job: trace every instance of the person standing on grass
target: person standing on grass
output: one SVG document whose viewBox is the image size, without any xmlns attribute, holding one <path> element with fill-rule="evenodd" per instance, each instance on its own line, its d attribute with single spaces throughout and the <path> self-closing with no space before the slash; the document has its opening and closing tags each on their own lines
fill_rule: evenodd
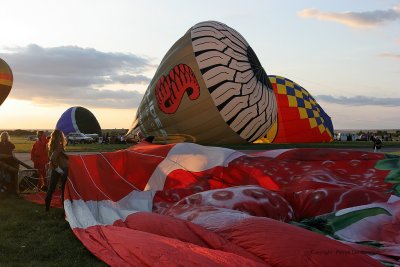
<svg viewBox="0 0 400 267">
<path fill-rule="evenodd" d="M 37 138 L 38 138 L 33 145 L 32 149 L 31 150 L 31 160 L 32 160 L 34 164 L 34 168 L 38 169 L 39 175 L 39 180 L 37 185 L 39 189 L 40 189 L 46 186 L 45 180 L 46 174 L 46 164 L 47 164 L 49 160 L 47 152 L 47 140 L 46 136 L 43 131 L 37 131 Z"/>
<path fill-rule="evenodd" d="M 0 135 L 0 154 L 6 155 L 13 156 L 13 150 L 15 149 L 15 145 L 10 141 L 10 138 L 8 132 L 2 132 Z"/>
<path fill-rule="evenodd" d="M 6 132 L 2 132 L 0 135 L 0 155 L 2 155 L 3 159 L 1 159 L 2 162 L 16 170 L 16 173 L 8 173 L 8 186 L 6 191 L 10 192 L 11 193 L 17 193 L 17 185 L 18 175 L 19 163 L 15 160 L 14 156 L 14 152 L 15 146 L 10 140 L 10 135 Z"/>
<path fill-rule="evenodd" d="M 8 166 L 14 169 L 16 169 L 16 173 L 9 173 L 7 176 L 8 178 L 6 182 L 7 185 L 4 189 L 2 184 L 2 190 L 4 190 L 13 193 L 17 193 L 17 180 L 19 164 L 15 161 L 14 156 L 14 152 L 15 146 L 10 140 L 9 133 L 5 131 L 0 134 L 0 155 L 5 158 L 1 159 L 0 160 Z"/>
<path fill-rule="evenodd" d="M 66 140 L 63 133 L 59 129 L 55 129 L 51 134 L 50 139 L 47 146 L 48 148 L 48 156 L 50 161 L 49 168 L 51 168 L 51 172 L 50 183 L 47 193 L 45 201 L 46 211 L 49 211 L 52 198 L 54 192 L 58 182 L 61 178 L 61 198 L 62 206 L 64 203 L 64 190 L 68 175 L 68 157 L 65 152 Z"/>
<path fill-rule="evenodd" d="M 373 141 L 374 143 L 374 152 L 375 152 L 380 149 L 382 148 L 382 142 L 380 138 L 378 137 L 374 137 Z"/>
</svg>

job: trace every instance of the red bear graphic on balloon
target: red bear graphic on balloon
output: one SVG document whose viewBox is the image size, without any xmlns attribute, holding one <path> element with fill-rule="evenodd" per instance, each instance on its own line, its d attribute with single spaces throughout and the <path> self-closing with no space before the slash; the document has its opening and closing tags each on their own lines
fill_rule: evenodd
<svg viewBox="0 0 400 267">
<path fill-rule="evenodd" d="M 185 64 L 180 64 L 171 69 L 167 76 L 162 76 L 158 81 L 155 89 L 155 93 L 158 104 L 160 110 L 167 114 L 172 114 L 176 112 L 186 91 L 190 100 L 196 100 L 200 95 L 200 87 L 194 73 L 190 67 Z"/>
</svg>

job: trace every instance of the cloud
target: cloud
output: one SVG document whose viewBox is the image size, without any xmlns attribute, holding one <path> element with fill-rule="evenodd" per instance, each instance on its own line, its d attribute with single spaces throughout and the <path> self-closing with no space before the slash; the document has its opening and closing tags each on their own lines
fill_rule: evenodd
<svg viewBox="0 0 400 267">
<path fill-rule="evenodd" d="M 374 106 L 389 107 L 393 107 L 400 106 L 400 98 L 380 98 L 374 97 L 358 96 L 350 97 L 325 95 L 316 95 L 315 98 L 318 101 L 323 101 L 331 103 L 343 105 L 358 106 Z"/>
<path fill-rule="evenodd" d="M 317 9 L 305 9 L 298 12 L 298 15 L 303 18 L 314 18 L 319 20 L 323 20 L 336 22 L 341 23 L 347 26 L 358 28 L 362 28 L 375 27 L 389 21 L 394 21 L 400 19 L 400 5 L 397 5 L 392 8 L 385 10 L 378 10 L 362 12 L 344 12 L 340 13 L 332 12 L 327 12 L 321 11 Z"/>
<path fill-rule="evenodd" d="M 83 48 L 75 46 L 68 46 L 45 48 L 35 44 L 24 47 L 7 48 L 7 53 L 0 53 L 0 57 L 4 58 L 13 70 L 14 82 L 12 93 L 13 98 L 25 100 L 31 100 L 36 104 L 57 105 L 61 104 L 78 105 L 101 108 L 134 108 L 138 106 L 143 95 L 133 88 L 140 86 L 145 86 L 151 81 L 144 73 L 155 68 L 147 58 L 125 53 L 106 53 L 90 48 Z M 133 89 L 124 89 L 129 87 Z"/>
<path fill-rule="evenodd" d="M 378 56 L 382 57 L 395 59 L 400 60 L 400 54 L 390 53 L 388 52 L 384 52 L 386 53 L 382 53 L 378 55 Z"/>
</svg>

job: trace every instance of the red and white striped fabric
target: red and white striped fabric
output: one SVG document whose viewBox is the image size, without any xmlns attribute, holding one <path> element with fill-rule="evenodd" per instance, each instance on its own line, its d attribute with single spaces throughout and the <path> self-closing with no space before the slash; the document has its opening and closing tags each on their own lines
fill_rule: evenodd
<svg viewBox="0 0 400 267">
<path fill-rule="evenodd" d="M 64 205 L 67 219 L 74 233 L 93 254 L 111 266 L 351 266 L 381 266 L 381 263 L 356 248 L 288 223 L 306 217 L 315 216 L 345 208 L 388 200 L 391 194 L 386 194 L 388 187 L 385 183 L 376 183 L 375 187 L 362 190 L 360 185 L 358 195 L 364 195 L 368 191 L 375 192 L 368 199 L 362 198 L 343 201 L 344 190 L 353 188 L 358 182 L 354 180 L 352 185 L 340 175 L 332 173 L 327 162 L 322 169 L 310 158 L 312 153 L 316 158 L 322 155 L 318 152 L 305 151 L 308 156 L 302 161 L 296 158 L 298 150 L 286 150 L 249 155 L 229 149 L 185 143 L 166 145 L 155 145 L 144 142 L 129 149 L 116 152 L 70 156 L 69 179 L 66 186 Z M 327 203 L 326 207 L 314 207 L 315 196 Z M 375 170 L 376 181 L 387 175 L 388 171 Z M 379 160 L 372 155 L 361 165 L 369 168 L 365 163 Z M 313 191 L 327 189 L 324 195 L 311 195 Z M 299 176 L 303 177 L 305 185 L 299 182 Z"/>
</svg>

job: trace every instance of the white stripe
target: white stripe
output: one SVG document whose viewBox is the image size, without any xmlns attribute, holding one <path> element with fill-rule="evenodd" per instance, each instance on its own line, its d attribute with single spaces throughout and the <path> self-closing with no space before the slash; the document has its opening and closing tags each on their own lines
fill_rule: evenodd
<svg viewBox="0 0 400 267">
<path fill-rule="evenodd" d="M 129 153 L 132 153 L 145 156 L 154 157 L 166 159 L 165 158 L 164 156 L 160 156 L 152 154 L 145 153 L 132 150 L 128 150 Z"/>
<path fill-rule="evenodd" d="M 170 150 L 166 158 L 157 166 L 146 185 L 145 190 L 162 190 L 164 186 L 165 181 L 168 174 L 175 170 L 182 169 L 192 172 L 198 172 L 210 169 L 217 166 L 222 166 L 226 167 L 231 161 L 246 154 L 231 149 L 216 147 L 208 147 L 190 143 L 178 143 Z"/>
<path fill-rule="evenodd" d="M 65 200 L 64 204 L 67 220 L 72 228 L 85 228 L 97 225 L 111 225 L 118 220 L 124 221 L 126 217 L 140 211 L 151 212 L 153 200 L 155 193 L 154 191 L 138 192 L 140 191 L 132 191 L 132 192 L 119 201 L 115 202 L 109 200 L 97 201 L 69 200 Z"/>
<path fill-rule="evenodd" d="M 400 197 L 393 195 L 391 195 L 387 202 L 389 204 L 399 201 L 400 201 Z"/>
<path fill-rule="evenodd" d="M 363 205 L 356 206 L 342 209 L 338 211 L 336 211 L 335 215 L 336 217 L 344 215 L 348 213 L 349 213 L 360 210 L 372 208 L 382 208 L 386 210 L 391 213 L 392 213 L 390 207 L 387 203 L 383 202 L 381 203 L 374 203 Z M 376 216 L 381 215 L 379 214 L 377 215 L 373 215 Z"/>
<path fill-rule="evenodd" d="M 71 119 L 73 126 L 75 130 L 75 132 L 80 132 L 76 122 L 76 118 L 75 115 L 77 107 L 73 107 L 71 113 Z"/>
</svg>

